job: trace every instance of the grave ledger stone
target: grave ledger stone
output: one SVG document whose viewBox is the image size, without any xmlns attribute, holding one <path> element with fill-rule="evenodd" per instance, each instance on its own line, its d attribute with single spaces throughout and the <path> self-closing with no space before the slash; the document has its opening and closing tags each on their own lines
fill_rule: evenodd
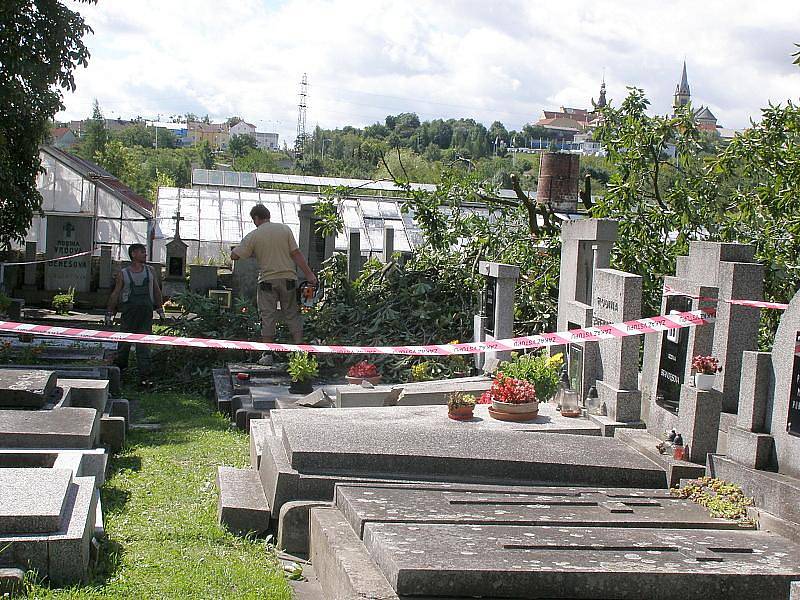
<svg viewBox="0 0 800 600">
<path fill-rule="evenodd" d="M 92 217 L 48 215 L 46 221 L 46 258 L 49 259 L 67 256 L 91 250 L 93 246 L 93 222 Z M 45 263 L 45 289 L 49 291 L 66 291 L 73 287 L 78 292 L 90 292 L 90 273 L 91 255 L 84 255 L 78 257 L 55 261 Z"/>
</svg>

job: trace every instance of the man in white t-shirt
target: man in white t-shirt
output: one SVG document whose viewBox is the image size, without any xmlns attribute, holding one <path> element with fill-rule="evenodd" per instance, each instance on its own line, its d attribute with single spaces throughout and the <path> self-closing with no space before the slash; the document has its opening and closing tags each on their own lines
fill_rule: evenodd
<svg viewBox="0 0 800 600">
<path fill-rule="evenodd" d="M 239 245 L 232 250 L 231 259 L 237 260 L 254 256 L 259 266 L 257 301 L 262 323 L 262 337 L 264 342 L 274 342 L 276 321 L 279 317 L 285 322 L 291 333 L 294 343 L 302 343 L 302 321 L 297 304 L 297 281 L 296 266 L 301 269 L 309 283 L 316 286 L 317 278 L 309 266 L 305 257 L 299 249 L 291 230 L 287 225 L 270 222 L 270 212 L 264 205 L 258 204 L 251 209 L 250 215 L 257 228 L 245 236 Z M 277 309 L 280 302 L 281 311 Z"/>
</svg>

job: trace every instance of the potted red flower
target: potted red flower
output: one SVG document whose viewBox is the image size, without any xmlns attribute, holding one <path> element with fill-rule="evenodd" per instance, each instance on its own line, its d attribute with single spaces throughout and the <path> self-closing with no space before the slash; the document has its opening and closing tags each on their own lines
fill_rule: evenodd
<svg viewBox="0 0 800 600">
<path fill-rule="evenodd" d="M 361 384 L 364 380 L 368 381 L 374 385 L 380 383 L 381 377 L 375 365 L 367 361 L 361 361 L 350 367 L 348 371 L 346 377 L 347 382 L 353 384 Z"/>
<path fill-rule="evenodd" d="M 718 359 L 712 356 L 695 355 L 692 361 L 692 367 L 696 372 L 694 376 L 695 386 L 698 390 L 712 390 L 716 374 L 722 370 L 719 364 Z"/>
<path fill-rule="evenodd" d="M 497 372 L 490 389 L 482 394 L 479 403 L 491 404 L 489 411 L 490 415 L 501 420 L 526 420 L 534 418 L 538 413 L 538 404 L 535 387 L 530 382 L 506 376 L 501 372 Z"/>
</svg>

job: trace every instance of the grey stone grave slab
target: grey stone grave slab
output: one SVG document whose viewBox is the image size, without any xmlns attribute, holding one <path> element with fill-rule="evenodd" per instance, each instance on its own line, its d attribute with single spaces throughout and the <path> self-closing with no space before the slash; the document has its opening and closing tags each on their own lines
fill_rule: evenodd
<svg viewBox="0 0 800 600">
<path fill-rule="evenodd" d="M 337 484 L 335 503 L 359 536 L 367 522 L 397 522 L 465 524 L 496 524 L 524 526 L 674 528 L 701 529 L 742 529 L 736 521 L 711 518 L 706 509 L 690 501 L 673 497 L 664 489 L 645 490 L 616 488 L 581 488 L 545 487 L 529 492 L 510 490 L 503 492 L 490 492 L 472 489 L 419 489 L 412 486 L 353 486 Z"/>
<path fill-rule="evenodd" d="M 73 479 L 73 471 L 61 469 L 29 468 L 0 468 L 0 535 L 12 533 L 45 533 L 57 531 L 60 527 L 66 499 Z"/>
<path fill-rule="evenodd" d="M 59 378 L 56 386 L 70 390 L 70 406 L 86 408 L 93 408 L 101 413 L 105 411 L 107 401 L 109 394 L 109 382 L 105 380 L 70 378 Z"/>
<path fill-rule="evenodd" d="M 218 267 L 214 265 L 189 265 L 189 291 L 206 296 L 210 289 L 216 289 L 218 281 Z"/>
<path fill-rule="evenodd" d="M 630 336 L 624 338 L 609 340 L 597 345 L 598 354 L 596 386 L 600 400 L 605 404 L 608 416 L 619 422 L 630 422 L 639 421 L 641 416 L 641 394 L 638 389 L 638 360 L 641 341 L 639 336 Z M 599 326 L 641 318 L 642 277 L 613 269 L 597 269 L 594 276 L 593 315 L 593 326 Z M 581 400 L 586 398 L 583 392 Z"/>
<path fill-rule="evenodd" d="M 2 368 L 0 372 L 0 408 L 40 408 L 47 402 L 51 400 L 56 387 L 57 378 L 53 371 L 45 370 L 26 370 L 8 369 Z"/>
<path fill-rule="evenodd" d="M 65 407 L 51 410 L 30 411 L 0 410 L 0 447 L 13 448 L 91 448 L 95 446 L 98 434 L 99 413 L 93 409 Z"/>
<path fill-rule="evenodd" d="M 247 299 L 255 301 L 257 292 L 257 285 L 259 270 L 257 261 L 251 257 L 234 261 L 232 278 L 234 297 Z"/>
<path fill-rule="evenodd" d="M 103 486 L 108 456 L 104 449 L 98 448 L 78 450 L 63 449 L 1 448 L 0 453 L 0 469 L 19 468 L 39 468 L 69 470 L 77 477 L 94 477 L 97 487 Z"/>
<path fill-rule="evenodd" d="M 578 530 L 567 527 L 536 527 L 493 525 L 453 525 L 373 522 L 365 524 L 363 539 L 366 549 L 399 596 L 452 597 L 599 598 L 664 600 L 678 598 L 687 600 L 745 598 L 786 598 L 792 582 L 800 573 L 797 563 L 800 547 L 766 532 L 588 527 Z"/>
<path fill-rule="evenodd" d="M 272 411 L 280 417 L 281 439 L 278 445 L 268 437 L 261 463 L 265 491 L 276 488 L 275 480 L 284 472 L 291 477 L 305 476 L 354 477 L 465 481 L 533 483 L 580 483 L 588 485 L 617 485 L 661 488 L 666 484 L 664 472 L 650 461 L 613 438 L 599 438 L 599 427 L 588 421 L 544 414 L 528 423 L 507 423 L 488 418 L 483 405 L 472 422 L 457 422 L 447 419 L 445 406 L 421 407 L 396 407 L 309 411 Z M 592 435 L 574 435 L 581 425 L 592 431 Z M 560 433 L 560 428 L 571 433 Z"/>
</svg>

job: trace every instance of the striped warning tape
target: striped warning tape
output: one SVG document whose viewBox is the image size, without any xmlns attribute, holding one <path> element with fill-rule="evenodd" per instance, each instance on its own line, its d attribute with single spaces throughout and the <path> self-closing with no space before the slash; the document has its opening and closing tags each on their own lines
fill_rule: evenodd
<svg viewBox="0 0 800 600">
<path fill-rule="evenodd" d="M 769 309 L 784 310 L 788 309 L 788 304 L 778 303 L 763 301 L 736 299 L 723 299 L 724 302 L 735 305 Z M 707 302 L 719 302 L 721 299 L 710 297 L 705 297 L 677 291 L 669 285 L 664 285 L 664 296 L 675 296 L 679 295 Z"/>
<path fill-rule="evenodd" d="M 78 257 L 94 253 L 94 249 L 65 256 L 51 258 L 47 259 L 30 261 L 20 262 L 7 262 L 2 264 L 6 266 L 12 266 L 27 265 L 60 261 Z"/>
<path fill-rule="evenodd" d="M 231 340 L 179 337 L 73 328 L 0 321 L 0 331 L 58 337 L 103 341 L 141 343 L 168 346 L 258 351 L 305 351 L 315 353 L 358 354 L 442 355 L 475 354 L 490 351 L 507 351 L 621 338 L 707 324 L 714 322 L 715 310 L 704 309 L 579 329 L 499 340 L 470 343 L 412 346 L 351 346 L 307 344 L 286 344 Z"/>
</svg>

